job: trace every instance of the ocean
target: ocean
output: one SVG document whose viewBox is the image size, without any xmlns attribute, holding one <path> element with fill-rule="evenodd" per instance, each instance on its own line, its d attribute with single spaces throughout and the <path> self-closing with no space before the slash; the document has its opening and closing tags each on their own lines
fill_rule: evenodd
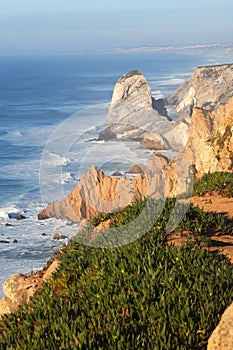
<svg viewBox="0 0 233 350">
<path fill-rule="evenodd" d="M 65 242 L 53 240 L 54 233 L 64 234 L 68 239 L 75 235 L 77 227 L 61 220 L 51 219 L 44 221 L 37 220 L 37 215 L 43 207 L 52 201 L 63 198 L 78 183 L 81 176 L 94 162 L 108 174 L 116 171 L 127 171 L 137 162 L 146 162 L 151 152 L 140 148 L 136 142 L 99 142 L 95 140 L 104 123 L 113 88 L 116 82 L 121 76 L 129 71 L 136 69 L 144 73 L 150 84 L 152 93 L 155 98 L 164 97 L 179 87 L 192 73 L 197 66 L 233 62 L 233 52 L 219 49 L 211 49 L 161 50 L 156 52 L 121 53 L 105 52 L 93 54 L 74 54 L 43 56 L 8 56 L 4 55 L 0 56 L 0 272 L 0 297 L 4 296 L 1 285 L 12 273 L 30 273 L 42 268 L 55 251 Z M 15 220 L 17 213 L 25 216 L 24 220 Z"/>
</svg>

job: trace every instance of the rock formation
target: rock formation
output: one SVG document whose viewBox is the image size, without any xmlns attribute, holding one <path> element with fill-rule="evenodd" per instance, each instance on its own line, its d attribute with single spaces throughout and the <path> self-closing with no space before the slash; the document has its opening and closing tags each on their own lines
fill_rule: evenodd
<svg viewBox="0 0 233 350">
<path fill-rule="evenodd" d="M 180 121 L 176 123 L 172 122 L 167 116 L 166 108 L 162 99 L 156 100 L 152 98 L 149 84 L 143 74 L 137 71 L 133 71 L 124 75 L 115 85 L 107 119 L 106 128 L 100 134 L 98 139 L 107 141 L 112 139 L 117 140 L 123 140 L 127 139 L 139 141 L 143 147 L 155 149 L 159 150 L 173 148 L 178 149 L 186 143 L 188 137 L 183 135 L 188 133 L 189 128 L 187 124 Z"/>
<path fill-rule="evenodd" d="M 219 106 L 218 109 L 211 111 L 207 111 L 204 109 L 194 108 L 191 123 L 190 135 L 186 147 L 179 154 L 189 153 L 192 158 L 192 162 L 195 167 L 195 171 L 199 177 L 205 173 L 220 171 L 233 171 L 233 98 L 231 98 L 227 104 Z"/>
<path fill-rule="evenodd" d="M 21 305 L 28 302 L 41 284 L 50 278 L 51 278 L 53 272 L 58 268 L 59 264 L 58 260 L 54 260 L 48 268 L 41 271 L 32 275 L 25 275 L 17 274 L 10 276 L 10 278 L 4 282 L 3 286 L 3 290 L 5 297 L 0 300 L 0 317 L 5 314 L 8 314 L 14 311 Z"/>
<path fill-rule="evenodd" d="M 69 219 L 73 222 L 78 222 L 83 218 L 90 220 L 96 217 L 100 212 L 107 213 L 120 208 L 123 208 L 131 203 L 136 199 L 142 199 L 148 195 L 148 188 L 146 176 L 142 174 L 138 174 L 135 179 L 130 180 L 124 177 L 111 177 L 104 174 L 97 166 L 93 165 L 91 169 L 81 177 L 80 182 L 68 195 L 65 200 L 55 202 L 50 205 L 38 215 L 38 219 L 45 218 L 47 212 L 47 218 L 53 216 L 57 218 Z"/>
<path fill-rule="evenodd" d="M 232 350 L 233 348 L 233 304 L 231 304 L 225 311 L 222 317 L 220 322 L 212 334 L 208 341 L 208 345 L 207 350 Z"/>
<path fill-rule="evenodd" d="M 80 182 L 68 195 L 64 200 L 52 203 L 38 215 L 39 219 L 45 219 L 53 216 L 78 222 L 82 219 L 90 220 L 98 216 L 100 212 L 107 213 L 126 206 L 136 199 L 141 199 L 149 196 L 154 199 L 184 194 L 192 183 L 194 174 L 200 176 L 205 173 L 219 171 L 233 171 L 233 102 L 232 79 L 233 65 L 224 65 L 222 66 L 198 68 L 190 80 L 186 83 L 174 94 L 167 98 L 167 103 L 178 105 L 178 110 L 186 116 L 191 114 L 193 118 L 170 122 L 166 116 L 161 117 L 158 110 L 163 111 L 163 105 L 157 103 L 157 112 L 153 108 L 156 104 L 151 97 L 149 86 L 145 78 L 141 73 L 135 72 L 128 73 L 118 81 L 114 90 L 113 97 L 109 112 L 107 127 L 99 136 L 105 140 L 114 138 L 118 139 L 131 138 L 139 140 L 144 147 L 162 149 L 172 146 L 178 148 L 182 143 L 186 144 L 171 161 L 157 152 L 153 154 L 145 167 L 132 167 L 132 172 L 139 174 L 133 179 L 128 179 L 119 173 L 114 177 L 107 176 L 94 165 L 88 172 L 81 177 Z M 11 312 L 21 303 L 28 301 L 38 285 L 37 279 L 32 280 L 20 275 L 15 275 L 3 284 L 6 297 L 0 302 L 0 314 Z M 226 310 L 219 325 L 209 340 L 208 349 L 232 349 L 233 340 L 233 305 Z M 49 270 L 45 278 L 51 275 Z M 162 135 L 158 130 L 165 130 Z M 155 130 L 154 123 L 159 126 Z"/>
<path fill-rule="evenodd" d="M 220 65 L 200 67 L 196 69 L 190 79 L 175 92 L 167 97 L 165 101 L 166 105 L 173 105 L 177 106 L 177 111 L 181 118 L 191 116 L 194 107 L 203 108 L 210 111 L 218 108 L 222 104 L 226 104 L 233 95 L 233 64 L 227 64 L 225 65 Z"/>
<path fill-rule="evenodd" d="M 101 170 L 94 166 L 85 174 L 81 177 L 80 182 L 68 195 L 65 200 L 53 203 L 39 214 L 39 218 L 44 218 L 46 213 L 50 216 L 54 216 L 58 218 L 69 219 L 74 222 L 78 222 L 83 218 L 90 220 L 97 216 L 101 212 L 107 213 L 126 206 L 136 199 L 147 197 L 154 198 L 164 198 L 183 194 L 188 191 L 193 179 L 194 174 L 199 177 L 205 173 L 219 171 L 233 171 L 233 99 L 232 97 L 226 105 L 220 105 L 217 110 L 207 111 L 204 109 L 194 108 L 191 123 L 190 134 L 186 146 L 171 160 L 156 153 L 149 159 L 147 165 L 143 170 L 143 174 L 138 174 L 135 179 L 130 180 L 124 177 L 119 178 L 115 177 L 106 176 Z"/>
</svg>

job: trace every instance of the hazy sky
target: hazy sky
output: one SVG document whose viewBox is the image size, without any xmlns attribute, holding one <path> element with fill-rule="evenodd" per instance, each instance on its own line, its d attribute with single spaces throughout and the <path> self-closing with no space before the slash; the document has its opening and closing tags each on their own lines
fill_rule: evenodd
<svg viewBox="0 0 233 350">
<path fill-rule="evenodd" d="M 147 45 L 161 45 L 224 42 L 233 42 L 233 0 L 227 0 L 136 0 L 5 0 L 0 0 L 0 53 L 11 53 L 58 52 L 119 47 L 131 47 Z"/>
</svg>

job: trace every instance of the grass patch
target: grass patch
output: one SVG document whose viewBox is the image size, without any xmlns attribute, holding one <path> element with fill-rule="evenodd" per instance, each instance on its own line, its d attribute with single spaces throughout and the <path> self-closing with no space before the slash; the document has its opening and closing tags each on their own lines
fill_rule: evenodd
<svg viewBox="0 0 233 350">
<path fill-rule="evenodd" d="M 194 195 L 202 196 L 203 195 L 208 192 L 214 191 L 215 190 L 219 192 L 221 194 L 227 197 L 233 197 L 233 173 L 227 172 L 215 172 L 213 173 L 205 174 L 201 179 L 194 184 Z"/>
<path fill-rule="evenodd" d="M 66 247 L 61 259 L 59 271 L 35 295 L 30 303 L 22 307 L 16 312 L 1 320 L 0 331 L 2 338 L 0 344 L 0 349 L 19 350 L 26 349 L 35 350 L 44 349 L 145 349 L 206 349 L 207 341 L 225 309 L 231 303 L 233 288 L 233 266 L 221 255 L 214 255 L 206 250 L 200 250 L 197 245 L 187 243 L 181 247 L 167 246 L 165 229 L 172 211 L 176 203 L 175 199 L 168 199 L 151 229 L 139 239 L 125 246 L 108 249 L 100 249 L 84 246 L 74 241 Z M 230 230 L 230 222 L 221 220 L 218 214 L 203 213 L 200 209 L 190 206 L 178 228 L 204 236 L 215 229 Z M 111 215 L 113 226 L 118 227 L 133 222 L 137 216 L 144 212 L 146 206 L 145 202 L 138 202 L 117 213 Z"/>
</svg>

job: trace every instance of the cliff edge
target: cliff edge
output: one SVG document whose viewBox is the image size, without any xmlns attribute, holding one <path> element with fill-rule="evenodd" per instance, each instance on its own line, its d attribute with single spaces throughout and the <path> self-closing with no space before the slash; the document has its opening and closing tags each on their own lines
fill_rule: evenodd
<svg viewBox="0 0 233 350">
<path fill-rule="evenodd" d="M 233 95 L 233 64 L 227 64 L 223 65 L 218 65 L 199 67 L 196 69 L 188 81 L 183 84 L 180 88 L 165 99 L 165 105 L 175 105 L 180 118 L 192 116 L 193 108 L 196 107 L 211 111 L 218 108 L 222 104 L 226 104 Z"/>
</svg>

